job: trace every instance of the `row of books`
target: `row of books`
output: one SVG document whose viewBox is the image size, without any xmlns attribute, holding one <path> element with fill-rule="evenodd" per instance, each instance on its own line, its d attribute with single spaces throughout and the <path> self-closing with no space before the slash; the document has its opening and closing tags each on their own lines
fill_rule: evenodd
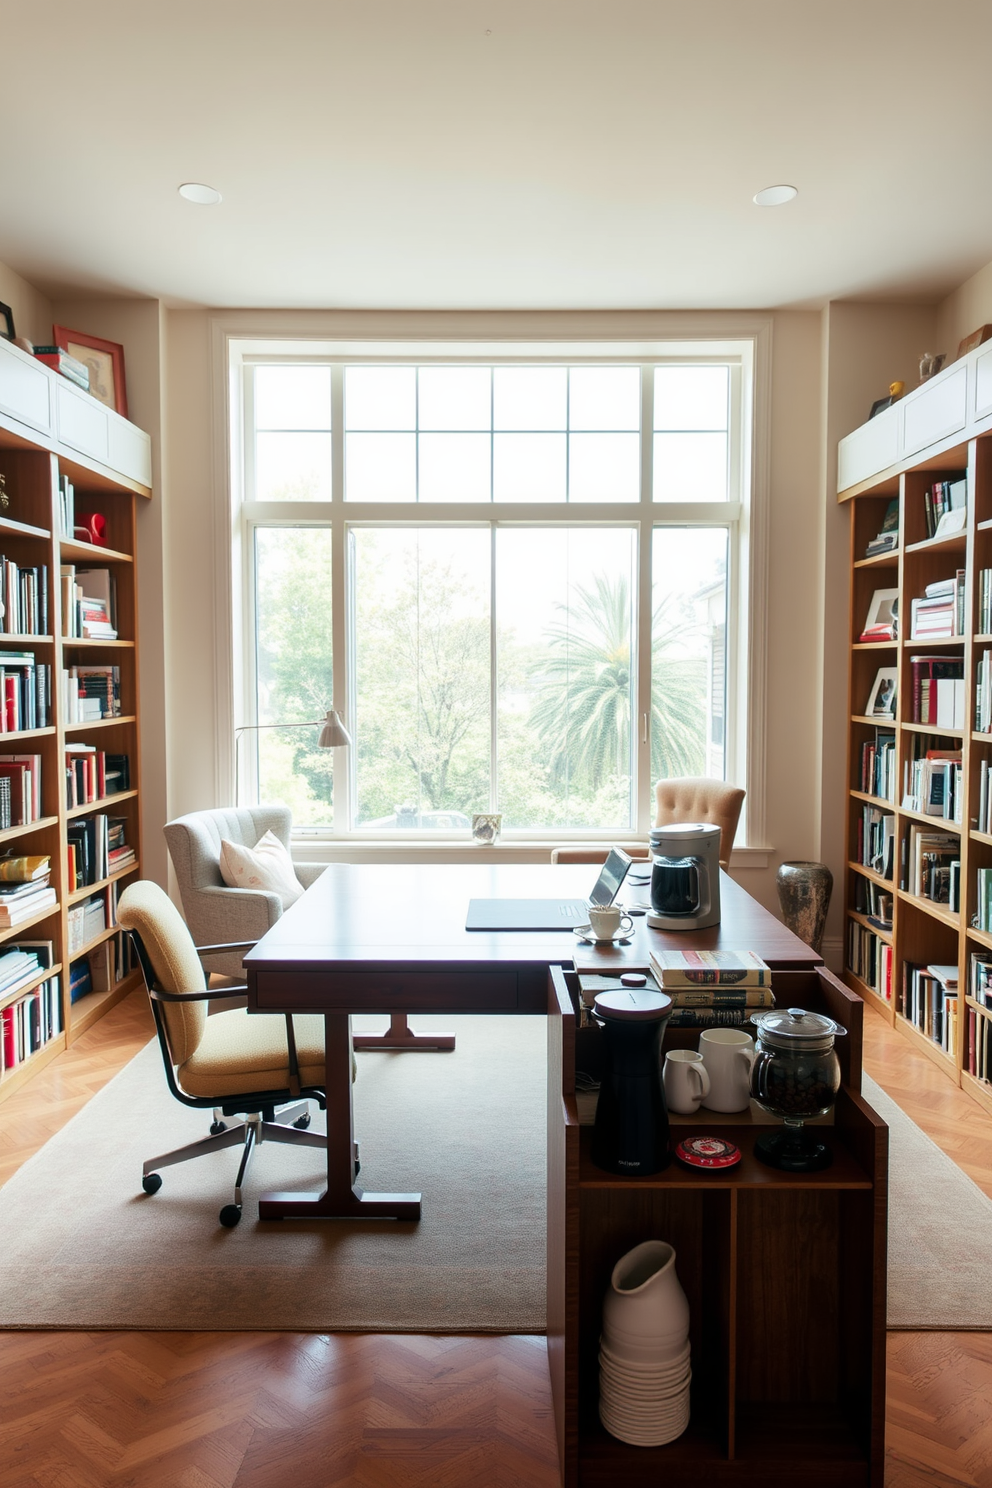
<svg viewBox="0 0 992 1488">
<path fill-rule="evenodd" d="M 854 907 L 857 912 L 862 914 L 878 928 L 886 931 L 891 930 L 893 921 L 893 895 L 891 891 L 883 888 L 872 880 L 856 875 L 854 879 Z"/>
<path fill-rule="evenodd" d="M 953 479 L 935 482 L 924 490 L 924 511 L 927 535 L 931 537 L 964 529 L 964 516 L 967 506 L 967 477 L 963 474 Z M 950 519 L 950 513 L 961 514 L 955 519 Z"/>
<path fill-rule="evenodd" d="M 985 932 L 992 930 L 992 869 L 984 868 L 978 868 L 976 875 L 976 905 L 973 921 L 974 927 Z"/>
<path fill-rule="evenodd" d="M 974 826 L 977 830 L 992 835 L 992 766 L 988 760 L 981 760 L 979 766 L 979 780 L 978 803 Z"/>
<path fill-rule="evenodd" d="M 93 664 L 72 666 L 62 671 L 63 691 L 63 715 L 67 724 L 98 721 L 103 718 L 121 716 L 120 681 L 120 670 L 118 666 Z"/>
<path fill-rule="evenodd" d="M 898 546 L 900 521 L 899 514 L 899 497 L 894 497 L 889 500 L 878 535 L 867 543 L 864 557 L 870 557 L 894 550 Z"/>
<path fill-rule="evenodd" d="M 71 540 L 74 536 L 75 517 L 74 498 L 74 487 L 67 475 L 60 474 L 58 480 L 58 487 L 60 528 L 62 536 Z"/>
<path fill-rule="evenodd" d="M 893 875 L 895 819 L 892 814 L 872 806 L 864 805 L 857 826 L 857 861 L 887 879 L 891 879 Z"/>
<path fill-rule="evenodd" d="M 63 565 L 61 569 L 62 595 L 62 633 L 64 637 L 91 639 L 115 639 L 117 635 L 117 588 L 115 575 L 108 568 L 78 569 L 73 565 Z"/>
<path fill-rule="evenodd" d="M 964 798 L 962 754 L 961 750 L 943 750 L 929 747 L 921 757 L 907 760 L 904 766 L 904 790 L 902 804 L 905 809 L 962 823 Z"/>
<path fill-rule="evenodd" d="M 0 631 L 7 635 L 26 634 L 43 636 L 49 634 L 49 606 L 48 569 L 46 565 L 22 566 L 0 554 Z"/>
<path fill-rule="evenodd" d="M 958 1014 L 958 968 L 954 965 L 918 965 L 904 961 L 900 994 L 897 1010 L 925 1036 L 931 1039 L 946 1052 L 953 1053 L 956 1047 Z"/>
<path fill-rule="evenodd" d="M 66 744 L 66 796 L 68 808 L 72 808 L 92 803 L 130 789 L 129 755 L 108 753 L 89 743 Z"/>
<path fill-rule="evenodd" d="M 74 1003 L 92 992 L 98 993 L 108 991 L 132 971 L 134 964 L 132 943 L 126 931 L 118 934 L 100 942 L 84 955 L 71 962 L 69 976 L 70 1002 Z"/>
<path fill-rule="evenodd" d="M 101 881 L 113 874 L 133 865 L 136 861 L 135 851 L 125 840 L 127 822 L 125 818 L 98 813 L 70 821 L 66 829 L 67 874 L 70 892 Z"/>
<path fill-rule="evenodd" d="M 976 628 L 978 633 L 985 635 L 992 634 L 992 569 L 986 568 L 979 570 L 977 578 L 977 605 Z"/>
<path fill-rule="evenodd" d="M 0 651 L 0 733 L 10 733 L 46 727 L 51 723 L 51 666 L 47 663 L 38 662 L 32 652 Z"/>
<path fill-rule="evenodd" d="M 876 729 L 874 739 L 865 742 L 862 747 L 859 789 L 878 798 L 894 802 L 896 797 L 897 761 L 895 735 L 893 731 Z"/>
<path fill-rule="evenodd" d="M 40 754 L 2 754 L 0 758 L 0 826 L 6 827 L 28 825 L 42 817 L 42 762 Z"/>
<path fill-rule="evenodd" d="M 946 728 L 965 728 L 965 701 L 964 664 L 962 657 L 915 655 L 910 657 L 911 697 L 911 721 Z"/>
<path fill-rule="evenodd" d="M 0 1078 L 17 1068 L 63 1030 L 63 1026 L 60 980 L 56 974 L 0 1012 L 0 1059 L 3 1063 Z"/>
<path fill-rule="evenodd" d="M 70 906 L 68 912 L 68 941 L 67 950 L 69 957 L 73 957 L 108 928 L 107 917 L 107 903 L 104 894 L 97 894 L 79 903 Z"/>
<path fill-rule="evenodd" d="M 992 1021 L 974 1008 L 968 1007 L 968 1041 L 964 1066 L 973 1077 L 988 1083 L 992 1083 Z"/>
<path fill-rule="evenodd" d="M 960 908 L 960 837 L 955 834 L 936 832 L 912 822 L 903 840 L 902 887 L 917 896 L 945 906 L 954 913 Z"/>
<path fill-rule="evenodd" d="M 975 703 L 975 719 L 974 726 L 976 731 L 988 733 L 992 731 L 992 650 L 984 649 L 979 656 L 976 674 Z"/>
<path fill-rule="evenodd" d="M 931 639 L 963 636 L 965 631 L 965 569 L 959 569 L 953 577 L 928 584 L 923 597 L 913 598 L 910 602 L 911 612 L 910 639 Z"/>
<path fill-rule="evenodd" d="M 881 998 L 891 1002 L 892 990 L 893 947 L 888 943 L 879 938 L 872 930 L 851 919 L 848 924 L 847 964 L 849 969 Z"/>
</svg>

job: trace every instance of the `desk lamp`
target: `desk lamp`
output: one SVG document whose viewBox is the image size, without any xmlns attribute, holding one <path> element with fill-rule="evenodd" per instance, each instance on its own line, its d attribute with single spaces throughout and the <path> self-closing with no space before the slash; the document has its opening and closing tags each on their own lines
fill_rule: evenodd
<svg viewBox="0 0 992 1488">
<path fill-rule="evenodd" d="M 240 788 L 239 749 L 241 737 L 245 732 L 273 729 L 296 729 L 314 727 L 319 727 L 320 731 L 317 741 L 318 747 L 323 749 L 345 747 L 349 747 L 352 743 L 351 737 L 342 722 L 336 710 L 330 708 L 322 720 L 313 720 L 296 723 L 276 723 L 261 725 L 241 725 L 235 731 L 236 757 L 236 782 L 238 800 L 240 796 Z"/>
</svg>

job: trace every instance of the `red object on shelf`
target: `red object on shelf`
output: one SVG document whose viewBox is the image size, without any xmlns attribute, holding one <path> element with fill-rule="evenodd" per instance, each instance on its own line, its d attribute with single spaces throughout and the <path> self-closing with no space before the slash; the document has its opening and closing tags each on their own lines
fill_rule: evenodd
<svg viewBox="0 0 992 1488">
<path fill-rule="evenodd" d="M 82 530 L 83 534 L 82 540 L 98 546 L 107 546 L 106 529 L 106 519 L 103 514 L 96 512 L 92 513 L 80 513 L 74 532 L 77 537 Z"/>
</svg>

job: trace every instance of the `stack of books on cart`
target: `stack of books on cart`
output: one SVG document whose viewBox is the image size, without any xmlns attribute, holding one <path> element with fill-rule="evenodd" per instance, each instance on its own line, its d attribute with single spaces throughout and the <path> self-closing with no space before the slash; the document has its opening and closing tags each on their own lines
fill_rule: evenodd
<svg viewBox="0 0 992 1488">
<path fill-rule="evenodd" d="M 650 952 L 651 968 L 660 987 L 674 1001 L 668 1027 L 741 1026 L 749 1020 L 753 1010 L 774 1007 L 771 969 L 754 951 L 659 950 Z"/>
</svg>

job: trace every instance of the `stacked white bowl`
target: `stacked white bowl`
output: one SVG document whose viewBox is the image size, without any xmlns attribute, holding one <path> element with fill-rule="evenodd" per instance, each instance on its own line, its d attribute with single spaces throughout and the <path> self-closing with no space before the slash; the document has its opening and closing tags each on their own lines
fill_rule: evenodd
<svg viewBox="0 0 992 1488">
<path fill-rule="evenodd" d="M 622 1257 L 614 1268 L 604 1303 L 600 1356 L 600 1420 L 609 1433 L 630 1445 L 658 1446 L 674 1440 L 684 1432 L 689 1422 L 690 1375 L 689 1307 L 675 1271 L 675 1250 L 663 1241 L 646 1241 Z"/>
</svg>

